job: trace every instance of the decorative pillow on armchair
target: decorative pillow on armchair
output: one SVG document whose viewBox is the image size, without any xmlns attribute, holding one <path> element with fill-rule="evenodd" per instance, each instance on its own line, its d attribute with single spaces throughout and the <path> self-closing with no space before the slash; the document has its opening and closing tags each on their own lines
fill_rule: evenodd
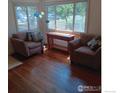
<svg viewBox="0 0 124 93">
<path fill-rule="evenodd" d="M 32 37 L 33 41 L 38 42 L 36 41 L 41 41 L 43 38 L 43 36 L 41 32 L 33 32 L 33 33 Z"/>
<path fill-rule="evenodd" d="M 33 40 L 32 36 L 33 38 L 32 33 L 33 32 L 26 32 L 26 41 L 32 41 Z"/>
<path fill-rule="evenodd" d="M 88 48 L 89 47 L 94 51 L 96 51 L 101 45 L 101 38 L 100 37 L 96 37 L 92 39 L 87 43 Z"/>
</svg>

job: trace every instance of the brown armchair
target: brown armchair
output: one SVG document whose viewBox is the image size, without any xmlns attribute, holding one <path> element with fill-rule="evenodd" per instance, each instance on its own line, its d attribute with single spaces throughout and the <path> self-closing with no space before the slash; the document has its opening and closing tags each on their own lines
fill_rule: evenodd
<svg viewBox="0 0 124 93">
<path fill-rule="evenodd" d="M 72 63 L 77 63 L 91 68 L 96 69 L 100 69 L 101 67 L 101 47 L 100 47 L 95 51 L 94 51 L 90 48 L 87 46 L 87 42 L 93 38 L 94 37 L 96 36 L 89 34 L 83 34 L 80 39 L 76 39 L 72 41 L 69 42 L 69 47 L 70 59 Z"/>
<path fill-rule="evenodd" d="M 39 53 L 43 52 L 43 46 L 41 41 L 39 42 L 29 41 L 25 40 L 27 39 L 27 33 L 25 32 L 18 32 L 20 33 L 13 34 L 12 39 L 11 37 L 11 42 L 13 46 L 13 48 L 15 52 L 16 53 L 20 54 L 26 57 L 33 55 L 31 54 Z"/>
</svg>

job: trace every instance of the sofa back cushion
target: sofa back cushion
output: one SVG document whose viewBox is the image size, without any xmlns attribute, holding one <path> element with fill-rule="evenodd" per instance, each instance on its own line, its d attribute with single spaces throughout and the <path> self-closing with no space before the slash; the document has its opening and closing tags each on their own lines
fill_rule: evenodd
<svg viewBox="0 0 124 93">
<path fill-rule="evenodd" d="M 15 34 L 14 33 L 12 37 L 15 38 L 23 40 L 26 40 L 27 37 L 26 32 L 19 32 Z"/>
<path fill-rule="evenodd" d="M 95 37 L 95 35 L 90 34 L 86 34 L 84 33 L 80 35 L 81 44 L 86 45 L 87 45 L 87 42 L 91 40 L 91 39 Z"/>
<path fill-rule="evenodd" d="M 14 33 L 12 37 L 15 38 L 26 41 L 34 41 L 34 42 L 38 41 L 42 41 L 43 37 L 43 36 L 42 32 L 19 32 L 15 34 Z"/>
</svg>

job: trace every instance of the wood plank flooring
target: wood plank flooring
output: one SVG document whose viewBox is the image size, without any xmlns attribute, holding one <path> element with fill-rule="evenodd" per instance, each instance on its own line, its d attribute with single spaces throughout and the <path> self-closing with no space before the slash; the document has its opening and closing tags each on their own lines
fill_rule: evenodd
<svg viewBox="0 0 124 93">
<path fill-rule="evenodd" d="M 100 74 L 99 74 L 92 70 L 84 67 L 77 67 L 79 66 L 69 64 L 69 60 L 67 60 L 68 56 L 69 55 L 64 52 L 56 50 L 48 50 L 50 51 L 46 51 L 43 55 L 41 54 L 35 55 L 27 59 L 23 60 L 23 64 L 20 66 L 11 70 L 9 70 L 8 79 L 8 85 L 9 93 L 100 93 L 100 91 L 98 92 L 94 91 L 83 92 L 79 92 L 77 91 L 77 87 L 78 85 L 91 86 L 100 86 L 101 84 L 101 79 Z"/>
</svg>

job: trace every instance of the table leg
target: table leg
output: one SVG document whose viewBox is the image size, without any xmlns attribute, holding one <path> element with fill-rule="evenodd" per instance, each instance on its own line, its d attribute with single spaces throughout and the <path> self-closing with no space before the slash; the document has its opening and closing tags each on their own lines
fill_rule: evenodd
<svg viewBox="0 0 124 93">
<path fill-rule="evenodd" d="M 53 47 L 54 43 L 54 39 L 52 37 L 51 39 L 51 49 Z"/>
<path fill-rule="evenodd" d="M 47 38 L 48 49 L 50 49 L 50 39 L 48 35 Z"/>
<path fill-rule="evenodd" d="M 69 54 L 69 41 L 67 41 L 67 51 Z"/>
</svg>

